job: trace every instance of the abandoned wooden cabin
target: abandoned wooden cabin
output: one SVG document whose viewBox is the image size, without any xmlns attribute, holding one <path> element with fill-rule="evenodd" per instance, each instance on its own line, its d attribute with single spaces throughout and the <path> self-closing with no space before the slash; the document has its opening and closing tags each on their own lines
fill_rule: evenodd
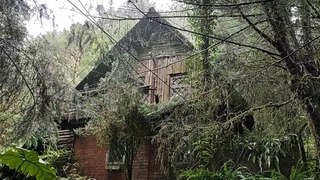
<svg viewBox="0 0 320 180">
<path fill-rule="evenodd" d="M 141 88 L 144 89 L 146 102 L 153 103 L 157 101 L 165 101 L 169 99 L 177 93 L 183 91 L 185 87 L 182 83 L 181 79 L 185 72 L 185 61 L 183 61 L 187 53 L 193 50 L 192 44 L 178 31 L 164 24 L 170 24 L 165 19 L 161 18 L 160 14 L 156 12 L 154 8 L 151 8 L 144 18 L 143 18 L 107 53 L 106 58 L 111 58 L 115 54 L 121 53 L 128 54 L 128 52 L 133 53 L 135 60 L 139 61 L 136 71 L 139 79 L 141 80 Z M 108 156 L 108 151 L 98 145 L 95 137 L 91 136 L 74 136 L 72 129 L 75 128 L 84 127 L 88 119 L 84 118 L 75 118 L 78 116 L 73 116 L 73 118 L 62 121 L 60 135 L 59 146 L 72 148 L 75 159 L 86 176 L 94 178 L 98 180 L 116 180 L 125 179 L 124 173 L 118 166 L 114 166 L 115 164 Z M 150 140 L 145 140 L 144 144 L 140 147 L 134 161 L 133 170 L 133 179 L 138 180 L 146 180 L 163 179 L 158 166 L 155 161 L 157 147 L 150 142 Z M 111 71 L 110 61 L 102 61 L 76 86 L 76 90 L 83 92 L 96 89 L 101 78 L 104 78 L 107 72 Z"/>
</svg>

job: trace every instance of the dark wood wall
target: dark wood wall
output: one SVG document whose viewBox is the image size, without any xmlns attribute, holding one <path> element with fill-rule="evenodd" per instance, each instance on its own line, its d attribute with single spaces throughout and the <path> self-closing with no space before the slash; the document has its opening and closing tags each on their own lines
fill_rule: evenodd
<svg viewBox="0 0 320 180">
<path fill-rule="evenodd" d="M 160 102 L 168 100 L 173 95 L 172 88 L 178 88 L 173 85 L 171 79 L 177 75 L 184 74 L 185 72 L 185 65 L 184 56 L 179 56 L 166 56 L 155 58 L 146 59 L 141 61 L 146 67 L 142 65 L 138 65 L 138 70 L 139 75 L 136 75 L 136 78 L 140 79 L 141 83 L 149 88 L 148 93 L 146 99 L 148 102 L 153 103 L 156 101 L 156 96 L 158 96 Z"/>
</svg>

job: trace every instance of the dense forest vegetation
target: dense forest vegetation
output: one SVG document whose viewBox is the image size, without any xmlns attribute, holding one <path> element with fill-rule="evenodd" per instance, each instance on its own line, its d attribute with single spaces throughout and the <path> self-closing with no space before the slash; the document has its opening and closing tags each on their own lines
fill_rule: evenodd
<svg viewBox="0 0 320 180">
<path fill-rule="evenodd" d="M 157 162 L 166 179 L 291 179 L 320 179 L 320 66 L 319 62 L 320 30 L 320 2 L 316 0 L 174 0 L 172 8 L 165 12 L 158 12 L 171 24 L 165 24 L 157 18 L 145 15 L 153 4 L 147 0 L 129 0 L 123 8 L 114 8 L 101 5 L 94 7 L 95 14 L 81 2 L 66 1 L 75 13 L 85 16 L 88 21 L 72 24 L 69 29 L 61 31 L 52 31 L 34 38 L 29 38 L 26 23 L 33 17 L 39 17 L 39 21 L 47 19 L 54 20 L 47 12 L 51 9 L 40 1 L 0 0 L 0 153 L 0 179 L 87 179 L 81 172 L 72 158 L 71 152 L 57 148 L 59 123 L 71 110 L 79 112 L 91 118 L 85 128 L 74 130 L 79 134 L 92 133 L 98 138 L 100 145 L 106 149 L 117 146 L 120 154 L 125 154 L 125 169 L 127 179 L 132 179 L 132 163 L 143 139 L 151 134 L 152 142 L 157 145 Z M 133 73 L 137 63 L 130 57 L 130 53 L 120 55 L 111 59 L 106 58 L 107 53 L 140 19 L 148 19 L 177 30 L 187 37 L 194 44 L 194 50 L 184 58 L 188 70 L 182 82 L 188 85 L 189 91 L 183 95 L 179 93 L 168 101 L 157 104 L 148 104 L 143 101 Z M 99 83 L 94 95 L 83 96 L 74 87 L 101 61 L 111 64 L 112 68 Z M 188 162 L 181 166 L 181 158 Z"/>
</svg>

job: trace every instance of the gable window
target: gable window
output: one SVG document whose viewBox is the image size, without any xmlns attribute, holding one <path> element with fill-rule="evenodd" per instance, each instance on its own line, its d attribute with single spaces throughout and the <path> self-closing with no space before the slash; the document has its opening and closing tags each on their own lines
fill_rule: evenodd
<svg viewBox="0 0 320 180">
<path fill-rule="evenodd" d="M 138 86 L 139 86 L 141 87 L 146 86 L 145 81 L 145 77 L 146 79 L 145 75 L 141 75 L 143 76 L 139 76 L 137 79 Z"/>
<path fill-rule="evenodd" d="M 138 80 L 137 84 L 138 83 L 140 94 L 141 92 L 143 101 L 148 102 L 149 100 L 149 96 L 150 86 L 145 83 L 145 78 L 147 77 L 143 76 L 139 76 L 137 82 Z"/>
<path fill-rule="evenodd" d="M 184 96 L 185 95 L 186 95 L 187 90 L 187 86 L 183 83 L 183 79 L 185 76 L 185 74 L 183 73 L 178 73 L 176 74 L 170 74 L 170 97 L 172 97 L 179 94 Z"/>
<path fill-rule="evenodd" d="M 149 100 L 149 93 L 150 87 L 148 86 L 142 86 L 139 88 L 140 92 L 141 94 L 142 92 L 142 99 L 144 102 L 148 102 Z"/>
</svg>

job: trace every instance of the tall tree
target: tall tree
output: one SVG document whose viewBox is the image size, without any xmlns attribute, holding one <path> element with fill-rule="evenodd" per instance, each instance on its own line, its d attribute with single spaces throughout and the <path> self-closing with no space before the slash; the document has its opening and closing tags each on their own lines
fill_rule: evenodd
<svg viewBox="0 0 320 180">
<path fill-rule="evenodd" d="M 204 72 L 203 73 L 203 80 L 202 80 L 206 90 L 208 87 L 210 87 L 211 83 L 211 67 L 210 63 L 211 51 L 210 44 L 211 39 L 209 37 L 205 36 L 201 36 L 200 47 L 201 51 L 203 51 L 202 54 L 202 68 Z M 200 30 L 200 32 L 203 32 L 205 34 L 212 34 L 213 26 L 214 23 L 212 18 L 210 16 L 212 12 L 212 7 L 208 6 L 202 8 L 199 13 L 200 16 L 204 16 L 206 18 L 202 18 L 199 22 L 200 22 L 199 26 Z M 203 0 L 202 4 L 207 4 L 211 1 L 209 0 Z"/>
<path fill-rule="evenodd" d="M 191 4 L 197 7 L 197 9 L 203 9 L 207 7 L 213 7 L 216 11 L 224 13 L 224 16 L 228 16 L 232 19 L 239 22 L 245 23 L 249 26 L 240 32 L 252 35 L 244 40 L 240 35 L 236 36 L 239 32 L 235 34 L 232 38 L 222 38 L 216 35 L 200 32 L 205 36 L 229 44 L 238 46 L 255 53 L 261 53 L 268 59 L 272 59 L 270 66 L 284 68 L 290 81 L 290 90 L 293 96 L 299 99 L 310 119 L 310 124 L 313 134 L 317 151 L 318 160 L 320 160 L 320 102 L 319 91 L 320 87 L 319 80 L 319 69 L 317 49 L 319 34 L 318 28 L 319 2 L 308 0 L 267 0 L 263 1 L 239 0 L 233 1 L 183 1 L 187 4 Z M 253 37 L 258 37 L 253 44 Z M 199 32 L 192 32 L 198 35 Z M 262 19 L 263 23 L 259 23 Z"/>
<path fill-rule="evenodd" d="M 310 123 L 315 141 L 315 145 L 317 150 L 318 161 L 320 161 L 320 98 L 319 94 L 320 84 L 318 78 L 320 74 L 319 65 L 315 59 L 314 46 L 314 41 L 319 38 L 312 35 L 311 26 L 311 10 L 306 0 L 298 1 L 299 18 L 301 18 L 302 29 L 301 33 L 302 37 L 299 43 L 298 39 L 297 41 L 299 33 L 291 26 L 290 15 L 290 8 L 293 5 L 286 1 L 274 1 L 266 3 L 262 5 L 267 16 L 267 20 L 272 28 L 273 33 L 273 38 L 261 34 L 261 36 L 265 36 L 264 39 L 268 40 L 279 53 L 282 61 L 284 61 L 287 69 L 291 77 L 291 91 L 296 94 L 301 101 L 310 117 Z M 295 32 L 295 36 L 291 36 L 291 32 Z M 257 28 L 255 32 L 259 33 L 260 32 Z M 298 41 L 298 48 L 295 46 Z"/>
<path fill-rule="evenodd" d="M 55 72 L 55 63 L 49 59 L 46 53 L 39 52 L 43 49 L 44 44 L 37 42 L 32 43 L 28 42 L 26 38 L 27 34 L 25 22 L 32 13 L 38 13 L 44 17 L 46 7 L 41 4 L 36 4 L 32 7 L 24 1 L 14 0 L 2 0 L 0 3 L 0 65 L 1 71 L 0 84 L 0 122 L 0 131 L 2 135 L 0 141 L 2 145 L 8 145 L 11 141 L 29 140 L 33 137 L 41 138 L 45 135 L 51 135 L 56 128 L 55 122 L 58 118 L 59 114 L 57 103 L 62 99 L 58 100 L 61 96 L 61 92 L 64 92 L 59 80 L 64 79 Z"/>
<path fill-rule="evenodd" d="M 209 6 L 206 6 L 202 8 L 197 8 L 197 6 L 192 5 L 189 7 L 196 7 L 192 10 L 191 14 L 191 18 L 193 16 L 199 16 L 204 18 L 198 19 L 189 18 L 189 20 L 192 26 L 192 29 L 199 32 L 202 32 L 204 35 L 198 35 L 196 37 L 196 42 L 199 47 L 198 47 L 201 52 L 201 57 L 202 61 L 201 64 L 203 73 L 202 74 L 202 80 L 201 80 L 205 90 L 209 89 L 212 82 L 212 67 L 211 65 L 213 52 L 213 48 L 209 48 L 212 43 L 212 39 L 210 37 L 206 36 L 205 35 L 207 34 L 211 34 L 213 33 L 214 25 L 214 18 L 211 16 L 213 11 L 213 8 Z M 209 4 L 211 0 L 202 0 L 198 2 L 204 4 Z"/>
</svg>

